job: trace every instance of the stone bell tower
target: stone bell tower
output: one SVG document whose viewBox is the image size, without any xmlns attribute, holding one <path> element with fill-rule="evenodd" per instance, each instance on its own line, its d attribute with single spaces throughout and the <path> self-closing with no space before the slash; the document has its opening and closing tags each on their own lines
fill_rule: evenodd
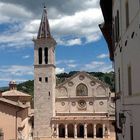
<svg viewBox="0 0 140 140">
<path fill-rule="evenodd" d="M 34 138 L 40 138 L 40 140 L 43 138 L 50 138 L 52 134 L 51 133 L 51 119 L 55 114 L 54 106 L 55 104 L 55 86 L 56 81 L 55 74 L 55 48 L 56 42 L 51 35 L 47 16 L 47 11 L 45 6 L 44 8 L 40 25 L 38 33 L 37 38 L 33 40 L 34 42 Z"/>
</svg>

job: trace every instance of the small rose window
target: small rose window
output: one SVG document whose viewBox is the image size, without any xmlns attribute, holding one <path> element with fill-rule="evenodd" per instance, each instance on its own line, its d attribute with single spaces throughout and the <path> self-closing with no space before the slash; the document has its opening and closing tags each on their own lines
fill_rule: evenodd
<svg viewBox="0 0 140 140">
<path fill-rule="evenodd" d="M 86 107 L 86 101 L 84 100 L 80 100 L 78 103 L 79 107 L 84 108 Z"/>
</svg>

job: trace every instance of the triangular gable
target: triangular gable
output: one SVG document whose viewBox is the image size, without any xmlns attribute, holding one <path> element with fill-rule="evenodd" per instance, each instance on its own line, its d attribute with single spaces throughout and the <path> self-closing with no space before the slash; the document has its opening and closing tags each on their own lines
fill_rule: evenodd
<svg viewBox="0 0 140 140">
<path fill-rule="evenodd" d="M 96 77 L 93 76 L 84 71 L 80 71 L 82 72 L 77 72 L 77 73 L 70 77 L 60 84 L 57 85 L 56 88 L 59 88 L 69 82 L 73 79 L 79 75 L 83 75 L 96 82 L 101 84 L 102 85 L 106 87 L 109 87 L 109 85 L 103 82 Z"/>
</svg>

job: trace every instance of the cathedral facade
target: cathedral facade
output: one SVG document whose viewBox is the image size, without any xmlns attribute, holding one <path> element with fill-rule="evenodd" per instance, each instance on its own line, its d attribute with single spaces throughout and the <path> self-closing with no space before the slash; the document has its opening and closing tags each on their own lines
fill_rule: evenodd
<svg viewBox="0 0 140 140">
<path fill-rule="evenodd" d="M 66 80 L 62 83 L 56 86 L 55 65 L 55 48 L 56 42 L 51 35 L 48 21 L 46 8 L 44 8 L 42 17 L 38 33 L 37 39 L 33 40 L 35 45 L 34 46 L 34 140 L 62 139 L 82 139 L 96 139 L 96 138 L 101 140 L 106 139 L 115 140 L 115 132 L 113 124 L 115 120 L 115 106 L 113 98 L 114 98 L 114 93 L 111 93 L 109 86 L 98 79 L 90 75 L 85 72 L 79 72 L 74 75 Z"/>
</svg>

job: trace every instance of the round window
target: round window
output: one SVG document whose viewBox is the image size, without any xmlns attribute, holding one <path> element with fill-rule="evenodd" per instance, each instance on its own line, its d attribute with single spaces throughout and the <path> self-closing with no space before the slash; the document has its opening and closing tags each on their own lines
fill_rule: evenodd
<svg viewBox="0 0 140 140">
<path fill-rule="evenodd" d="M 75 84 L 73 82 L 69 82 L 68 84 L 69 86 L 73 86 Z"/>
<path fill-rule="evenodd" d="M 79 78 L 80 80 L 84 80 L 85 77 L 82 75 L 80 75 Z"/>
<path fill-rule="evenodd" d="M 104 104 L 103 101 L 100 101 L 99 104 L 102 105 Z"/>
<path fill-rule="evenodd" d="M 93 81 L 91 81 L 90 84 L 92 86 L 94 86 L 96 83 Z"/>
<path fill-rule="evenodd" d="M 84 100 L 80 100 L 78 103 L 79 107 L 83 108 L 86 107 L 86 101 Z"/>
<path fill-rule="evenodd" d="M 65 104 L 65 102 L 61 102 L 61 105 L 64 106 Z"/>
<path fill-rule="evenodd" d="M 77 104 L 74 102 L 71 103 L 73 107 L 74 106 Z"/>
</svg>

